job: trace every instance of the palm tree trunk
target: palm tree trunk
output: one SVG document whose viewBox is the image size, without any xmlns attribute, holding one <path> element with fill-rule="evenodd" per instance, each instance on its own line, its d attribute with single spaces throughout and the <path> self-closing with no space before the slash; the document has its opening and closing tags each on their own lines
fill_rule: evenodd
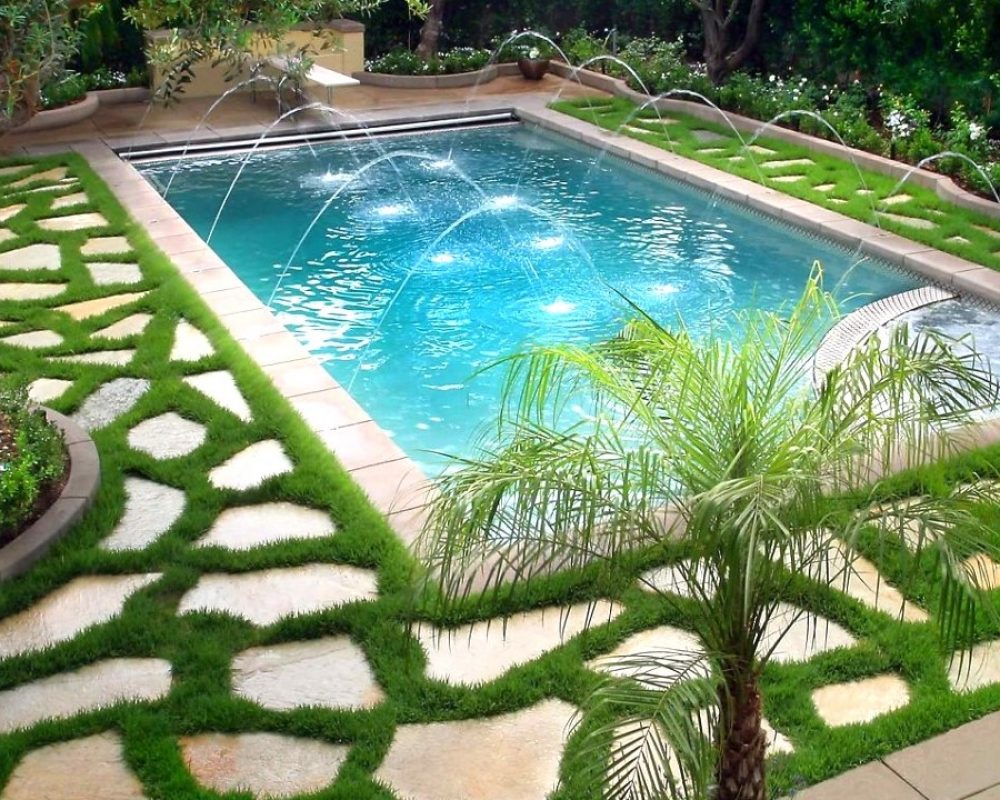
<svg viewBox="0 0 1000 800">
<path fill-rule="evenodd" d="M 743 674 L 733 678 L 722 691 L 726 695 L 720 698 L 721 717 L 720 721 L 721 743 L 717 773 L 717 800 L 768 800 L 765 776 L 765 759 L 766 739 L 762 726 L 762 701 L 756 677 L 746 678 Z"/>
</svg>

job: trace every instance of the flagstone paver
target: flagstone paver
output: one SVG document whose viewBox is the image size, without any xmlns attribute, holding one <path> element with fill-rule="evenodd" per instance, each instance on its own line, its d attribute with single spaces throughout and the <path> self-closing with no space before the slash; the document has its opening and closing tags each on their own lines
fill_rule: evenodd
<svg viewBox="0 0 1000 800">
<path fill-rule="evenodd" d="M 937 227 L 936 223 L 922 218 L 906 216 L 885 212 L 878 212 L 879 219 L 890 220 L 897 223 L 923 230 L 930 230 Z"/>
<path fill-rule="evenodd" d="M 69 717 L 123 702 L 154 701 L 166 696 L 170 689 L 171 671 L 169 662 L 154 658 L 119 658 L 96 662 L 72 672 L 57 674 L 0 692 L 0 732 L 4 733 L 31 726 L 44 719 Z"/>
<path fill-rule="evenodd" d="M 0 228 L 0 245 L 18 238 L 16 234 L 6 228 Z"/>
<path fill-rule="evenodd" d="M 717 132 L 705 129 L 692 129 L 690 132 L 697 141 L 704 143 L 708 143 L 725 141 L 731 138 Z"/>
<path fill-rule="evenodd" d="M 662 626 L 634 634 L 608 653 L 586 662 L 588 668 L 607 673 L 619 678 L 630 678 L 655 689 L 662 689 L 675 682 L 680 677 L 705 677 L 710 670 L 704 660 L 698 661 L 704 654 L 703 646 L 698 638 L 690 632 L 670 626 Z M 688 668 L 682 676 L 665 662 L 675 663 L 679 661 Z M 638 663 L 632 659 L 647 656 L 651 660 Z M 662 659 L 665 663 L 653 664 L 651 659 Z"/>
<path fill-rule="evenodd" d="M 68 176 L 68 168 L 64 167 L 55 167 L 41 172 L 33 173 L 25 177 L 8 184 L 8 188 L 23 188 L 28 186 L 33 183 L 40 181 L 48 181 L 55 182 L 64 179 Z"/>
<path fill-rule="evenodd" d="M 0 300 L 9 300 L 18 301 L 48 299 L 61 294 L 66 288 L 66 283 L 0 283 Z"/>
<path fill-rule="evenodd" d="M 266 440 L 249 446 L 209 472 L 209 482 L 217 488 L 244 490 L 259 486 L 267 480 L 290 472 L 294 466 L 286 454 L 280 442 L 273 440 Z"/>
<path fill-rule="evenodd" d="M 45 597 L 33 606 L 0 621 L 0 659 L 47 648 L 69 640 L 87 628 L 109 621 L 120 614 L 129 597 L 160 577 L 159 573 L 113 576 L 87 576 L 74 579 Z"/>
<path fill-rule="evenodd" d="M 124 482 L 126 501 L 123 515 L 111 533 L 101 544 L 102 549 L 114 551 L 136 550 L 145 548 L 154 542 L 174 524 L 184 512 L 186 501 L 185 493 L 179 489 L 135 476 L 128 476 Z"/>
<path fill-rule="evenodd" d="M 63 342 L 63 337 L 59 334 L 50 330 L 36 330 L 0 338 L 0 343 L 12 346 L 33 349 L 43 349 L 58 346 Z"/>
<path fill-rule="evenodd" d="M 560 759 L 576 708 L 560 700 L 550 699 L 522 711 L 484 719 L 397 726 L 391 747 L 373 777 L 390 786 L 402 799 L 411 800 L 541 800 L 557 786 Z"/>
<path fill-rule="evenodd" d="M 232 667 L 232 685 L 235 694 L 271 710 L 282 711 L 305 707 L 320 707 L 333 709 L 354 710 L 371 708 L 382 702 L 385 696 L 374 676 L 362 650 L 346 636 L 336 636 L 248 649 L 236 655 Z"/>
<path fill-rule="evenodd" d="M 1000 682 L 1000 639 L 981 643 L 973 647 L 969 653 L 955 653 L 948 669 L 949 682 L 954 690 L 960 692 L 974 691 Z"/>
<path fill-rule="evenodd" d="M 32 244 L 19 248 L 0 253 L 0 270 L 17 270 L 21 271 L 38 270 L 54 271 L 61 269 L 62 264 L 59 246 L 52 244 Z"/>
<path fill-rule="evenodd" d="M 94 332 L 95 337 L 110 339 L 119 339 L 141 334 L 153 319 L 151 314 L 141 313 L 135 313 Z"/>
<path fill-rule="evenodd" d="M 23 210 L 27 204 L 19 203 L 0 208 L 0 221 L 5 221 L 15 216 Z"/>
<path fill-rule="evenodd" d="M 120 416 L 129 412 L 147 392 L 151 385 L 150 380 L 124 377 L 112 380 L 102 385 L 84 401 L 80 408 L 72 417 L 85 431 L 92 431 L 110 424 Z"/>
<path fill-rule="evenodd" d="M 130 430 L 127 437 L 129 446 L 160 460 L 182 457 L 192 453 L 205 442 L 207 434 L 205 426 L 200 423 L 186 419 L 174 412 L 167 412 L 156 417 L 145 420 Z"/>
<path fill-rule="evenodd" d="M 965 562 L 965 568 L 968 573 L 974 575 L 980 588 L 991 591 L 1000 588 L 1000 564 L 985 554 L 981 553 L 969 558 Z"/>
<path fill-rule="evenodd" d="M 91 300 L 59 306 L 55 310 L 64 312 L 75 320 L 80 321 L 103 314 L 109 311 L 132 303 L 145 296 L 146 292 L 116 294 Z"/>
<path fill-rule="evenodd" d="M 239 388 L 232 373 L 223 370 L 188 376 L 183 379 L 185 383 L 208 397 L 221 407 L 229 411 L 245 422 L 251 421 L 252 414 L 249 406 Z"/>
<path fill-rule="evenodd" d="M 828 650 L 853 646 L 856 642 L 853 636 L 837 624 L 821 616 L 803 612 L 795 607 L 781 602 L 766 624 L 762 648 L 765 652 L 773 648 L 772 659 L 779 663 L 791 663 L 805 661 Z"/>
<path fill-rule="evenodd" d="M 831 191 L 836 188 L 836 183 L 825 183 L 813 187 L 814 190 L 822 192 L 827 192 Z"/>
<path fill-rule="evenodd" d="M 910 201 L 913 199 L 909 194 L 901 193 L 884 198 L 880 202 L 884 205 L 890 206 L 902 204 Z"/>
<path fill-rule="evenodd" d="M 40 378 L 31 382 L 28 387 L 29 398 L 35 402 L 40 403 L 45 403 L 56 398 L 61 396 L 73 383 L 73 381 L 61 379 Z"/>
<path fill-rule="evenodd" d="M 139 265 L 135 263 L 123 262 L 85 262 L 85 266 L 95 284 L 99 285 L 132 284 L 141 282 L 143 277 Z"/>
<path fill-rule="evenodd" d="M 50 206 L 54 210 L 59 210 L 76 205 L 87 203 L 89 199 L 85 192 L 79 192 L 55 198 Z"/>
<path fill-rule="evenodd" d="M 116 733 L 108 732 L 70 741 L 53 744 L 29 752 L 16 766 L 2 794 L 0 800 L 117 800 L 146 800 L 141 783 L 125 764 L 121 739 Z"/>
<path fill-rule="evenodd" d="M 903 707 L 909 703 L 909 688 L 905 681 L 895 675 L 888 674 L 851 682 L 825 686 L 812 692 L 812 699 L 818 713 L 827 725 L 833 727 L 868 722 L 882 715 Z"/>
<path fill-rule="evenodd" d="M 60 361 L 73 363 L 96 364 L 110 366 L 125 366 L 131 361 L 135 353 L 135 349 L 109 349 L 68 356 L 55 356 L 50 358 L 51 361 Z"/>
<path fill-rule="evenodd" d="M 186 766 L 199 783 L 219 793 L 248 791 L 256 798 L 285 798 L 319 791 L 334 781 L 349 752 L 348 746 L 270 733 L 248 733 L 235 735 L 219 734 L 205 734 L 181 739 L 180 743 Z"/>
<path fill-rule="evenodd" d="M 172 361 L 197 361 L 203 358 L 214 354 L 215 350 L 208 338 L 199 330 L 188 322 L 182 320 L 177 323 L 174 342 L 170 356 Z"/>
<path fill-rule="evenodd" d="M 178 609 L 179 614 L 196 611 L 229 613 L 257 625 L 269 625 L 286 616 L 318 612 L 353 602 L 375 599 L 377 592 L 375 572 L 347 565 L 310 564 L 305 566 L 271 569 L 237 574 L 221 573 L 202 575 L 197 584 L 182 597 Z"/>
<path fill-rule="evenodd" d="M 685 561 L 677 565 L 671 565 L 655 568 L 646 572 L 641 576 L 639 584 L 642 589 L 648 592 L 667 592 L 684 597 L 691 598 L 696 596 L 691 583 L 688 579 L 691 573 L 691 561 Z M 709 596 L 713 596 L 715 592 L 715 581 L 703 563 L 695 574 L 696 581 L 694 585 L 702 592 Z"/>
<path fill-rule="evenodd" d="M 230 508 L 222 512 L 207 533 L 195 542 L 195 546 L 202 547 L 217 546 L 232 550 L 248 550 L 259 546 L 296 539 L 315 539 L 332 535 L 337 530 L 328 513 L 287 502 L 271 502 L 255 505 Z"/>
<path fill-rule="evenodd" d="M 81 254 L 88 257 L 97 256 L 104 256 L 121 254 L 131 252 L 133 248 L 126 237 L 122 236 L 112 236 L 108 237 L 97 237 L 89 239 L 85 244 L 81 246 Z"/>
<path fill-rule="evenodd" d="M 551 607 L 519 614 L 505 620 L 499 619 L 467 625 L 456 629 L 444 629 L 426 624 L 419 625 L 413 632 L 427 655 L 427 674 L 431 678 L 457 684 L 474 684 L 493 680 L 514 667 L 527 663 L 556 648 L 583 631 L 609 622 L 621 612 L 621 606 L 604 600 L 582 603 L 567 608 Z"/>
<path fill-rule="evenodd" d="M 33 169 L 34 165 L 30 164 L 25 164 L 21 165 L 13 165 L 0 168 L 0 177 L 5 177 L 19 173 L 24 171 Z"/>
<path fill-rule="evenodd" d="M 805 179 L 808 176 L 802 175 L 789 175 L 787 176 L 774 176 L 769 179 L 775 182 L 784 183 L 798 182 Z"/>
<path fill-rule="evenodd" d="M 95 228 L 106 227 L 109 223 L 103 215 L 95 212 L 88 212 L 79 214 L 36 220 L 36 225 L 44 230 L 51 231 L 71 231 Z"/>
<path fill-rule="evenodd" d="M 792 158 L 794 159 L 775 160 L 763 162 L 762 166 L 775 169 L 793 166 L 800 166 L 813 165 L 814 163 L 812 159 L 806 158 Z"/>
</svg>

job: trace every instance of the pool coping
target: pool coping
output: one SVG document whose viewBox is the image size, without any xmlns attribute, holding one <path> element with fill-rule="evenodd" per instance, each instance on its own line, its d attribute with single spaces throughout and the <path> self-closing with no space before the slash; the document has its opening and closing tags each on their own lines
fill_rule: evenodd
<svg viewBox="0 0 1000 800">
<path fill-rule="evenodd" d="M 134 167 L 115 152 L 150 142 L 149 135 L 24 148 L 29 155 L 72 150 L 83 156 L 154 243 L 164 253 L 249 356 L 321 440 L 406 545 L 412 545 L 422 527 L 434 487 L 420 468 L 297 340 L 279 320 Z M 888 262 L 962 294 L 1000 304 L 1000 273 L 730 174 L 548 109 L 545 98 L 521 95 L 442 104 L 407 113 L 381 111 L 356 115 L 360 123 L 424 121 L 454 114 L 513 111 L 519 119 L 595 147 L 679 181 L 708 190 L 774 218 Z M 176 138 L 174 142 L 215 141 L 262 132 L 266 126 L 215 128 Z M 304 130 L 329 129 L 323 122 Z"/>
</svg>

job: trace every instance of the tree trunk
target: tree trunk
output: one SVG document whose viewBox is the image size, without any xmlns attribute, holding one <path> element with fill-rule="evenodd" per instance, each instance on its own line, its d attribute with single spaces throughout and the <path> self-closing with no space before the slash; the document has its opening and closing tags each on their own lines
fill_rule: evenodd
<svg viewBox="0 0 1000 800">
<path fill-rule="evenodd" d="M 734 676 L 734 680 L 727 687 L 720 690 L 720 747 L 717 780 L 718 785 L 717 800 L 767 800 L 765 769 L 766 738 L 762 726 L 762 703 L 759 688 L 755 676 L 746 680 Z"/>
<path fill-rule="evenodd" d="M 443 27 L 443 17 L 446 0 L 431 0 L 429 12 L 421 28 L 420 41 L 416 49 L 417 55 L 426 61 L 437 54 L 441 32 Z"/>
<path fill-rule="evenodd" d="M 715 85 L 720 85 L 732 72 L 740 67 L 754 51 L 759 40 L 764 9 L 766 0 L 753 0 L 747 14 L 746 25 L 742 41 L 734 49 L 730 50 L 731 29 L 740 0 L 729 0 L 728 4 L 722 0 L 694 0 L 700 11 L 704 37 L 704 56 L 709 77 Z"/>
</svg>

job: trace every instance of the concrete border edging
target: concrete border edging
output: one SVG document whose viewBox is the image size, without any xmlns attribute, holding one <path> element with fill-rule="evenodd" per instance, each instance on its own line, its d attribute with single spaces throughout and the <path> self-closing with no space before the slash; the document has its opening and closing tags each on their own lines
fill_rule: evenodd
<svg viewBox="0 0 1000 800">
<path fill-rule="evenodd" d="M 0 549 L 0 582 L 14 578 L 24 573 L 43 556 L 77 523 L 93 502 L 101 483 L 99 455 L 95 444 L 91 438 L 74 420 L 45 407 L 46 416 L 51 423 L 61 430 L 68 454 L 69 473 L 67 481 L 56 501 L 31 525 L 11 542 Z"/>
<path fill-rule="evenodd" d="M 361 84 L 386 88 L 417 90 L 458 88 L 469 87 L 493 81 L 499 73 L 498 65 L 489 65 L 482 69 L 470 72 L 433 75 L 402 75 L 362 71 L 353 73 L 352 77 L 358 80 Z"/>
<path fill-rule="evenodd" d="M 136 102 L 148 102 L 151 98 L 151 91 L 148 87 L 142 86 L 135 86 L 133 87 L 122 87 L 110 89 L 96 90 L 91 91 L 90 94 L 96 95 L 101 106 L 117 105 Z"/>
<path fill-rule="evenodd" d="M 853 161 L 857 166 L 900 179 L 912 171 L 909 180 L 925 188 L 931 189 L 941 198 L 962 207 L 1000 219 L 1000 205 L 972 194 L 959 187 L 950 177 L 923 169 L 915 169 L 910 165 L 814 136 L 767 123 L 732 112 L 726 111 L 726 115 L 736 128 L 745 133 L 757 133 L 800 146 L 808 150 Z M 630 88 L 623 80 L 589 70 L 570 67 L 560 62 L 552 62 L 551 71 L 564 79 L 578 80 L 584 85 L 630 100 L 638 105 L 649 102 L 651 97 Z M 652 103 L 658 110 L 684 113 L 709 122 L 719 122 L 718 111 L 708 106 L 687 100 L 661 99 Z"/>
</svg>

